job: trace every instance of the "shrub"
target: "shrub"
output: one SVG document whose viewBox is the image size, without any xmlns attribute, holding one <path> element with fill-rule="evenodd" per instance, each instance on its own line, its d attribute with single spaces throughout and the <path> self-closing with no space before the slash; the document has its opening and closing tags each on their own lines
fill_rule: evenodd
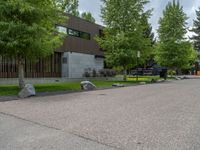
<svg viewBox="0 0 200 150">
<path fill-rule="evenodd" d="M 171 75 L 176 75 L 176 71 L 174 70 L 168 70 L 167 74 L 173 76 Z"/>
<path fill-rule="evenodd" d="M 93 77 L 97 77 L 97 72 L 94 68 L 92 71 L 92 75 Z"/>
<path fill-rule="evenodd" d="M 112 69 L 103 69 L 99 70 L 99 73 L 101 77 L 114 77 L 116 75 L 116 71 Z"/>
<path fill-rule="evenodd" d="M 90 77 L 90 73 L 86 71 L 85 71 L 83 75 L 83 77 Z"/>
</svg>

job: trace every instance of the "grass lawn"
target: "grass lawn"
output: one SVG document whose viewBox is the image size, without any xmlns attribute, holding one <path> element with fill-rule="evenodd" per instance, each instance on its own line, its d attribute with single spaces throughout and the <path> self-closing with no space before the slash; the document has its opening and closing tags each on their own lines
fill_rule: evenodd
<svg viewBox="0 0 200 150">
<path fill-rule="evenodd" d="M 138 78 L 140 82 L 145 81 L 146 82 L 150 81 L 149 82 L 153 79 L 157 79 L 156 80 L 161 78 L 158 76 L 139 76 L 139 78 Z M 136 81 L 136 76 L 128 76 L 127 79 L 128 77 L 128 81 Z"/>
<path fill-rule="evenodd" d="M 34 86 L 36 90 L 36 92 L 56 91 L 63 90 L 80 90 L 80 82 L 76 81 L 78 82 L 67 82 L 61 83 L 43 84 L 35 84 Z M 154 78 L 155 79 L 159 79 L 159 77 L 157 76 L 141 76 L 140 78 L 139 76 L 139 81 L 136 81 L 136 78 L 134 77 L 128 77 L 127 81 L 105 81 L 107 80 L 99 81 L 92 81 L 97 87 L 98 88 L 102 88 L 111 87 L 112 85 L 112 84 L 116 83 L 127 84 L 125 85 L 135 84 L 138 82 L 142 82 L 142 81 L 149 82 Z M 6 96 L 13 95 L 17 95 L 19 91 L 19 89 L 17 85 L 0 85 L 0 96 Z"/>
</svg>

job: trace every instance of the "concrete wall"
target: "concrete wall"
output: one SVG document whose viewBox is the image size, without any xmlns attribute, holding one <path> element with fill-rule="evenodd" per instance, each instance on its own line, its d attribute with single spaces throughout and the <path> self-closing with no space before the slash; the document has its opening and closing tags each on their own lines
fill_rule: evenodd
<svg viewBox="0 0 200 150">
<path fill-rule="evenodd" d="M 62 67 L 62 77 L 75 78 L 82 78 L 84 73 L 86 69 L 91 68 L 89 69 L 94 69 L 98 71 L 98 70 L 103 69 L 104 65 L 104 59 L 102 58 L 95 58 L 95 56 L 93 55 L 85 54 L 70 52 L 65 52 L 62 56 L 67 58 L 67 64 L 63 64 Z"/>
<path fill-rule="evenodd" d="M 68 77 L 68 71 L 69 73 L 68 67 L 69 69 L 68 65 L 69 67 L 68 59 L 69 57 L 67 52 L 65 52 L 64 54 L 63 52 L 62 58 L 62 62 L 61 60 L 62 64 L 62 71 L 61 76 L 64 77 Z"/>
</svg>

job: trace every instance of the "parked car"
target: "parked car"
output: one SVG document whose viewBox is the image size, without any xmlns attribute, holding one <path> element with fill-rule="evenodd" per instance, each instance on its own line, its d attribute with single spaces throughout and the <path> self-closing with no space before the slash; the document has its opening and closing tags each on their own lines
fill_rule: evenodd
<svg viewBox="0 0 200 150">
<path fill-rule="evenodd" d="M 153 66 L 146 68 L 137 68 L 139 69 L 135 68 L 131 71 L 131 75 L 138 75 L 136 74 L 141 75 L 149 75 L 147 76 L 156 75 L 160 75 L 161 72 L 164 72 L 162 71 L 167 69 L 166 68 L 156 64 L 153 65 Z"/>
</svg>

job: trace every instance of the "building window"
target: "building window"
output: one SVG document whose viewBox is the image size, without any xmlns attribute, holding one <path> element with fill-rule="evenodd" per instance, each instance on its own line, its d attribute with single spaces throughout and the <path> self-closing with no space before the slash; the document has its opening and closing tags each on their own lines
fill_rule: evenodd
<svg viewBox="0 0 200 150">
<path fill-rule="evenodd" d="M 87 40 L 90 40 L 90 34 L 89 33 L 81 32 L 80 33 L 80 37 Z"/>
<path fill-rule="evenodd" d="M 67 28 L 63 26 L 56 26 L 57 31 L 61 33 L 67 34 Z"/>
<path fill-rule="evenodd" d="M 88 40 L 92 39 L 91 38 L 90 34 L 88 33 L 76 30 L 62 26 L 57 25 L 56 28 L 58 32 L 63 33 L 68 35 L 77 37 L 82 38 Z"/>
<path fill-rule="evenodd" d="M 79 37 L 80 37 L 80 32 L 76 30 L 70 29 L 68 29 L 68 35 Z"/>
<path fill-rule="evenodd" d="M 90 40 L 90 34 L 85 32 L 80 31 L 72 29 L 69 29 L 68 27 L 68 35 L 82 38 L 88 40 Z"/>
</svg>

